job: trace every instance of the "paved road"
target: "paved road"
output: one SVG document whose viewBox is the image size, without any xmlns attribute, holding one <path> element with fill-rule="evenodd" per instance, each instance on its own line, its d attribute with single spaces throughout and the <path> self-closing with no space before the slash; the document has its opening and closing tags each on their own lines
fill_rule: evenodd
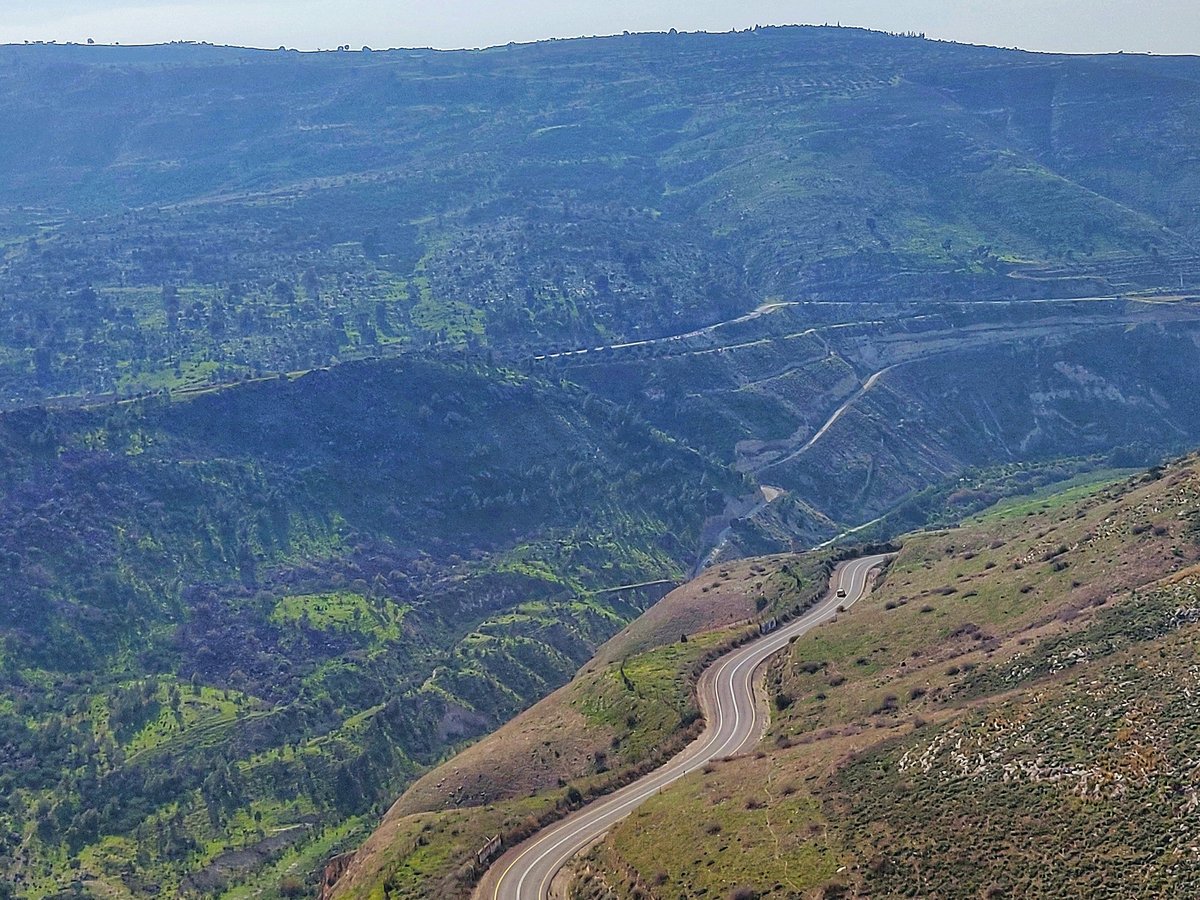
<svg viewBox="0 0 1200 900">
<path fill-rule="evenodd" d="M 765 705 L 756 699 L 753 688 L 757 668 L 769 657 L 787 645 L 790 638 L 802 634 L 837 615 L 839 605 L 848 607 L 864 595 L 869 572 L 883 562 L 885 556 L 873 556 L 842 563 L 835 571 L 829 593 L 816 607 L 783 627 L 720 658 L 705 671 L 696 690 L 707 725 L 701 736 L 667 764 L 624 788 L 594 802 L 540 832 L 501 856 L 489 869 L 475 893 L 476 900 L 547 900 L 552 878 L 569 859 L 658 791 L 713 759 L 734 755 L 757 744 L 765 726 Z M 835 588 L 846 590 L 846 598 L 837 598 Z"/>
<path fill-rule="evenodd" d="M 757 473 L 788 462 L 805 453 L 825 435 L 847 410 L 872 389 L 883 375 L 899 364 L 895 364 L 881 370 L 874 372 L 851 397 L 842 404 L 816 433 L 804 444 L 799 448 L 781 458 L 759 465 L 752 465 L 747 468 Z"/>
<path fill-rule="evenodd" d="M 536 361 L 575 357 L 593 353 L 651 346 L 678 342 L 712 333 L 728 326 L 745 323 L 787 307 L 799 305 L 797 301 L 775 302 L 764 303 L 751 312 L 734 318 L 709 325 L 685 333 L 625 342 L 591 348 L 584 348 L 546 353 L 532 357 Z"/>
</svg>

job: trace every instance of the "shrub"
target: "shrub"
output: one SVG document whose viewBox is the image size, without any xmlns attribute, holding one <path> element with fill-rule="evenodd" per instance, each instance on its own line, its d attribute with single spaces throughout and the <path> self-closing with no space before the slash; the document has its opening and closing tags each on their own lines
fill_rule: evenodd
<svg viewBox="0 0 1200 900">
<path fill-rule="evenodd" d="M 892 712 L 898 709 L 898 697 L 889 693 L 882 701 L 872 712 L 877 715 Z"/>
</svg>

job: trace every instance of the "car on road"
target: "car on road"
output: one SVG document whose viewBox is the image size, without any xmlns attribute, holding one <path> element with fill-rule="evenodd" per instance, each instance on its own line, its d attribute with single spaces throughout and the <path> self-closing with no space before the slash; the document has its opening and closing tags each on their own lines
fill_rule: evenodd
<svg viewBox="0 0 1200 900">
<path fill-rule="evenodd" d="M 837 598 L 844 598 L 848 595 L 844 588 L 839 588 L 836 593 Z"/>
</svg>

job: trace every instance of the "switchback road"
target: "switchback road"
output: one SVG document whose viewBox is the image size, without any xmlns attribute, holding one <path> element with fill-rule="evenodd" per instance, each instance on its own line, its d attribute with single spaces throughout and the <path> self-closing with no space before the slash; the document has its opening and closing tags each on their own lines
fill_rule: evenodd
<svg viewBox="0 0 1200 900">
<path fill-rule="evenodd" d="M 835 570 L 827 596 L 801 617 L 717 659 L 702 675 L 696 691 L 707 725 L 702 735 L 664 766 L 608 796 L 599 799 L 539 832 L 499 857 L 485 875 L 474 895 L 477 900 L 548 900 L 552 878 L 567 861 L 660 790 L 712 760 L 738 754 L 757 743 L 766 725 L 766 704 L 758 701 L 753 690 L 757 668 L 792 639 L 837 616 L 839 607 L 849 607 L 865 594 L 869 573 L 887 558 L 881 555 L 846 561 Z M 837 597 L 838 590 L 845 590 L 845 597 Z"/>
</svg>

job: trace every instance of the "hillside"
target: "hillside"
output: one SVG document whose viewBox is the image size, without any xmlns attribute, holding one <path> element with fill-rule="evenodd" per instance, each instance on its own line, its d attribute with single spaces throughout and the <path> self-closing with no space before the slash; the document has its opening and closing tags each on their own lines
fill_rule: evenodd
<svg viewBox="0 0 1200 900">
<path fill-rule="evenodd" d="M 883 517 L 884 536 L 926 524 L 934 505 L 921 495 L 931 487 L 954 486 L 940 495 L 962 514 L 975 511 L 978 498 L 997 497 L 985 476 L 974 499 L 963 474 L 1019 463 L 1044 464 L 1083 455 L 1126 466 L 1151 464 L 1169 452 L 1184 452 L 1200 441 L 1197 371 L 1200 307 L 1189 301 L 1157 303 L 1098 300 L 1022 304 L 972 301 L 914 304 L 895 309 L 860 303 L 782 303 L 755 318 L 687 338 L 645 346 L 557 357 L 540 361 L 535 370 L 556 373 L 635 410 L 646 419 L 772 489 L 766 503 L 732 511 L 736 526 L 726 542 L 748 554 L 817 545 L 849 529 Z"/>
<path fill-rule="evenodd" d="M 817 544 L 882 517 L 885 535 L 923 524 L 932 513 L 918 498 L 978 472 L 1013 466 L 1146 465 L 1199 444 L 1194 249 L 1196 60 L 1125 57 L 1065 57 L 953 45 L 840 28 L 773 28 L 727 35 L 636 35 L 459 52 L 405 51 L 304 54 L 179 45 L 152 48 L 0 47 L 0 108 L 28 125 L 0 142 L 0 216 L 6 235 L 0 265 L 0 405 L 183 392 L 373 357 L 408 356 L 511 366 L 554 382 L 564 379 L 624 406 L 665 433 L 754 480 L 704 532 L 701 554 L 769 553 Z M 772 499 L 760 509 L 755 488 L 768 487 Z"/>
<path fill-rule="evenodd" d="M 1087 493 L 1095 484 L 1200 446 L 1199 59 L 1038 55 L 846 29 L 802 27 L 723 34 L 630 35 L 454 52 L 403 50 L 304 54 L 199 46 L 0 46 L 0 154 L 0 759 L 0 897 L 283 896 L 312 888 L 324 863 L 378 832 L 337 890 L 419 897 L 466 890 L 477 873 L 461 864 L 491 834 L 521 835 L 664 758 L 698 728 L 691 687 L 700 665 L 763 614 L 796 614 L 824 580 L 838 540 L 881 541 L 923 526 L 951 526 L 1005 499 L 1069 485 L 1077 493 L 908 541 L 888 580 L 856 616 L 800 642 L 773 676 L 777 742 L 811 741 L 811 757 L 779 747 L 779 764 L 796 770 L 795 814 L 830 827 L 804 884 L 883 892 L 910 875 L 911 856 L 866 868 L 892 834 L 839 831 L 837 822 L 901 822 L 902 792 L 857 795 L 876 769 L 894 775 L 911 744 L 865 745 L 886 735 L 914 741 L 1030 695 L 990 667 L 1099 622 L 1134 592 L 1196 560 L 1186 523 L 1163 512 L 1192 480 L 1192 460 L 1147 483 Z M 594 870 L 687 879 L 726 867 L 695 832 L 670 864 L 630 852 L 636 831 L 616 831 Z M 946 804 L 967 819 L 975 796 L 955 783 Z M 832 633 L 871 635 L 831 652 L 814 649 Z M 736 818 L 761 836 L 763 812 L 747 806 Z M 1046 684 L 1074 703 L 1057 671 Z"/>
<path fill-rule="evenodd" d="M 508 846 L 533 829 L 661 764 L 694 738 L 700 725 L 695 685 L 703 666 L 746 634 L 748 624 L 758 618 L 797 614 L 824 594 L 834 555 L 816 552 L 805 557 L 787 555 L 750 560 L 719 567 L 674 590 L 601 647 L 569 684 L 417 780 L 393 805 L 378 828 L 339 873 L 328 896 L 347 899 L 379 896 L 402 898 L 467 896 L 481 868 L 471 865 L 471 854 L 494 834 L 503 835 Z"/>
<path fill-rule="evenodd" d="M 1200 514 L 1200 461 L 1193 457 L 1127 480 L 1002 505 L 956 529 L 911 537 L 871 597 L 850 614 L 795 642 L 767 673 L 775 715 L 759 754 L 694 775 L 636 812 L 578 867 L 574 897 L 806 896 L 1003 896 L 1123 893 L 1181 896 L 1195 892 L 1193 762 L 1197 577 L 1196 515 Z"/>
<path fill-rule="evenodd" d="M 207 893 L 295 844 L 308 854 L 301 877 L 417 771 L 460 741 L 491 729 L 564 681 L 605 640 L 662 593 L 663 587 L 612 589 L 678 577 L 691 558 L 705 504 L 724 495 L 727 476 L 609 404 L 571 405 L 538 380 L 466 366 L 399 362 L 338 368 L 168 403 L 155 400 L 74 412 L 21 411 L 0 419 L 4 464 L 0 539 L 8 575 L 0 612 L 0 742 L 8 762 L 0 776 L 3 866 L 19 896 L 41 896 L 84 875 L 123 895 L 157 895 L 186 881 Z M 476 417 L 474 440 L 462 439 L 468 415 Z"/>
<path fill-rule="evenodd" d="M 148 48 L 41 46 L 0 47 L 0 115 L 23 124 L 0 140 L 0 299 L 0 399 L 9 403 L 64 394 L 141 392 L 323 364 L 349 356 L 467 346 L 517 354 L 659 336 L 731 318 L 775 297 L 914 299 L 1093 295 L 1196 284 L 1198 65 L 1194 59 L 1054 56 L 954 45 L 848 29 L 804 27 L 719 35 L 636 35 L 457 52 L 407 51 L 302 54 L 181 45 Z"/>
</svg>

